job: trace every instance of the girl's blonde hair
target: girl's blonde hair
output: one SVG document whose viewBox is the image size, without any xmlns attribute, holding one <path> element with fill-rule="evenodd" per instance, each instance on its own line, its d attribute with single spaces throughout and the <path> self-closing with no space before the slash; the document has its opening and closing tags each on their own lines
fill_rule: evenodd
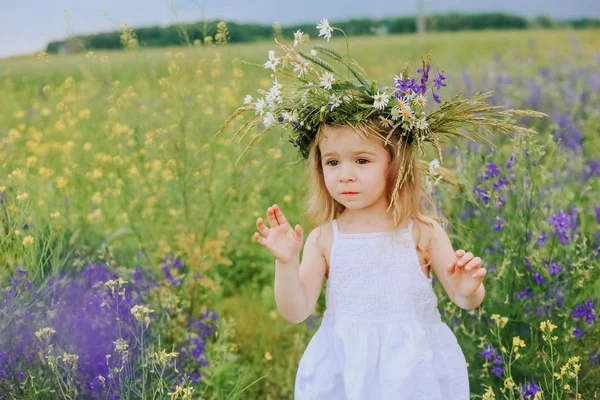
<svg viewBox="0 0 600 400">
<path fill-rule="evenodd" d="M 399 132 L 393 132 L 386 144 L 382 139 L 382 144 L 391 156 L 387 173 L 386 185 L 387 197 L 391 205 L 396 229 L 406 221 L 412 219 L 433 227 L 432 223 L 422 217 L 427 216 L 441 223 L 442 222 L 432 197 L 423 189 L 417 157 L 412 157 L 413 147 L 406 136 L 400 137 Z M 307 208 L 304 214 L 307 218 L 308 225 L 313 228 L 329 223 L 343 212 L 346 207 L 334 199 L 329 193 L 325 183 L 320 149 L 318 145 L 323 134 L 320 128 L 310 146 L 307 161 L 308 180 L 309 188 L 307 195 Z M 396 181 L 401 165 L 404 171 L 408 171 L 409 176 L 397 190 L 397 200 L 392 203 Z M 424 254 L 423 249 L 418 245 L 418 236 L 415 242 L 418 252 Z M 372 135 L 379 133 L 381 139 L 381 132 L 370 133 L 366 128 L 362 133 Z M 427 203 L 431 206 L 426 210 L 423 203 Z M 429 258 L 425 253 L 425 257 L 429 266 Z"/>
</svg>

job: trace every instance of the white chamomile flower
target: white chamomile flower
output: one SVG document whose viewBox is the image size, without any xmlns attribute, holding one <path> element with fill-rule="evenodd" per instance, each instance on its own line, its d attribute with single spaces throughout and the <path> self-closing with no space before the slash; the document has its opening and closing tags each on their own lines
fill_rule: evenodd
<svg viewBox="0 0 600 400">
<path fill-rule="evenodd" d="M 298 54 L 297 57 L 297 61 L 294 70 L 294 72 L 299 72 L 298 78 L 299 77 L 301 77 L 308 72 L 308 67 L 309 69 L 310 64 L 308 61 Z"/>
<path fill-rule="evenodd" d="M 427 128 L 428 126 L 428 124 L 425 118 L 420 118 L 422 119 L 418 119 L 416 123 L 418 129 L 423 130 Z"/>
<path fill-rule="evenodd" d="M 410 108 L 406 107 L 401 110 L 400 115 L 403 122 L 409 120 L 410 118 L 414 118 L 413 112 Z"/>
<path fill-rule="evenodd" d="M 280 59 L 276 57 L 275 56 L 274 51 L 270 50 L 272 51 L 269 51 L 269 59 L 264 65 L 265 68 L 270 68 L 274 71 L 276 70 L 276 66 L 279 65 L 280 61 Z"/>
<path fill-rule="evenodd" d="M 267 112 L 265 117 L 263 119 L 264 126 L 268 128 L 276 123 L 276 119 L 275 118 L 271 112 Z"/>
<path fill-rule="evenodd" d="M 378 91 L 376 95 L 372 96 L 374 100 L 373 107 L 374 107 L 379 110 L 383 109 L 388 104 L 389 100 L 389 95 L 386 93 L 381 93 Z"/>
<path fill-rule="evenodd" d="M 329 105 L 332 111 L 335 108 L 340 106 L 342 102 L 340 96 L 333 94 L 330 97 L 330 101 Z"/>
<path fill-rule="evenodd" d="M 255 104 L 256 114 L 260 114 L 261 116 L 264 114 L 265 100 L 262 98 L 261 98 L 257 100 Z"/>
<path fill-rule="evenodd" d="M 317 56 L 318 52 L 317 54 L 317 50 L 313 49 L 311 49 L 310 54 L 313 56 Z"/>
<path fill-rule="evenodd" d="M 318 35 L 319 37 L 323 35 L 324 35 L 324 37 L 328 42 L 331 37 L 332 28 L 331 27 L 328 22 L 328 19 L 323 18 L 320 22 L 316 27 L 320 30 Z"/>
<path fill-rule="evenodd" d="M 398 99 L 398 102 L 396 106 L 400 111 L 404 109 L 409 107 L 409 98 L 406 96 L 405 96 Z"/>
<path fill-rule="evenodd" d="M 302 43 L 303 37 L 303 33 L 301 30 L 297 30 L 299 31 L 294 32 L 294 46 L 296 47 L 297 45 Z"/>
<path fill-rule="evenodd" d="M 244 100 L 244 104 L 251 104 L 253 101 L 253 97 L 249 94 L 245 96 Z"/>
<path fill-rule="evenodd" d="M 389 128 L 392 124 L 392 121 L 388 118 L 384 116 L 379 116 L 380 122 L 381 120 L 381 125 L 387 128 L 388 126 Z"/>
<path fill-rule="evenodd" d="M 335 80 L 335 79 L 332 73 L 329 72 L 325 72 L 322 76 L 321 78 L 320 85 L 327 89 L 331 89 L 332 88 L 332 84 Z"/>
<path fill-rule="evenodd" d="M 413 101 L 418 104 L 418 105 L 423 106 L 426 104 L 426 98 L 423 94 L 419 94 L 419 95 L 415 97 Z"/>
<path fill-rule="evenodd" d="M 278 80 L 275 78 L 273 82 L 273 86 L 270 89 L 269 95 L 270 94 L 275 97 L 279 96 L 280 95 L 280 91 L 283 85 L 278 83 Z"/>
<path fill-rule="evenodd" d="M 440 166 L 440 163 L 438 159 L 437 158 L 433 160 L 428 164 L 429 168 L 429 173 L 432 175 L 438 175 L 437 170 Z"/>
<path fill-rule="evenodd" d="M 285 121 L 290 122 L 297 122 L 298 120 L 297 110 L 294 110 L 292 114 L 291 114 L 285 110 L 282 115 Z"/>
</svg>

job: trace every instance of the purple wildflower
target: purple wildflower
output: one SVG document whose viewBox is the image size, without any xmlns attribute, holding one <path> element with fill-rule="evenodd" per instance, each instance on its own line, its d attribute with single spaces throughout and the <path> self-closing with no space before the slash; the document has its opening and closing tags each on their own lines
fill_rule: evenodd
<svg viewBox="0 0 600 400">
<path fill-rule="evenodd" d="M 532 265 L 527 256 L 524 256 L 524 259 L 526 270 L 530 271 L 532 269 Z"/>
<path fill-rule="evenodd" d="M 443 71 L 440 73 L 438 70 L 438 75 L 433 81 L 437 91 L 439 91 L 441 87 L 446 87 L 447 85 L 442 81 L 446 79 L 446 77 L 443 73 Z"/>
<path fill-rule="evenodd" d="M 551 231 L 552 235 L 558 235 L 559 239 L 562 244 L 568 244 L 569 240 L 569 236 L 567 230 L 570 229 L 572 238 L 575 234 L 575 229 L 577 225 L 577 212 L 575 208 L 576 207 L 572 207 L 570 212 L 568 213 L 562 209 L 553 212 L 552 216 L 546 218 L 546 221 L 550 223 L 552 227 Z"/>
<path fill-rule="evenodd" d="M 515 160 L 515 157 L 514 153 L 511 153 L 510 157 L 506 164 L 505 163 L 505 168 L 509 169 L 512 168 L 513 165 Z"/>
<path fill-rule="evenodd" d="M 521 300 L 521 299 L 534 297 L 533 296 L 533 293 L 527 285 L 523 291 L 518 293 L 517 295 L 517 299 Z"/>
<path fill-rule="evenodd" d="M 534 282 L 541 285 L 541 284 L 545 283 L 545 281 L 541 273 L 537 272 L 533 274 L 531 278 Z"/>
<path fill-rule="evenodd" d="M 538 245 L 539 247 L 543 247 L 545 244 L 547 240 L 547 237 L 545 232 L 542 232 L 542 236 L 541 234 L 538 238 Z"/>
<path fill-rule="evenodd" d="M 552 264 L 547 267 L 547 269 L 550 273 L 552 275 L 558 275 L 563 268 L 563 266 L 559 264 L 556 264 L 555 260 L 553 258 L 552 263 Z"/>
<path fill-rule="evenodd" d="M 496 232 L 499 232 L 503 230 L 504 224 L 507 221 L 501 216 L 499 214 L 496 218 L 497 223 L 496 224 L 494 228 L 495 233 Z"/>
<path fill-rule="evenodd" d="M 572 332 L 573 336 L 577 338 L 577 339 L 581 339 L 581 338 L 585 332 L 585 331 L 580 328 L 579 323 L 577 321 L 575 330 Z"/>
<path fill-rule="evenodd" d="M 440 98 L 440 97 L 439 93 L 433 92 L 432 91 L 433 95 L 434 101 L 439 104 L 441 103 Z"/>
<path fill-rule="evenodd" d="M 523 383 L 520 388 L 519 392 L 523 399 L 526 400 L 533 400 L 536 394 L 541 391 L 541 387 L 532 380 L 528 383 Z"/>
</svg>

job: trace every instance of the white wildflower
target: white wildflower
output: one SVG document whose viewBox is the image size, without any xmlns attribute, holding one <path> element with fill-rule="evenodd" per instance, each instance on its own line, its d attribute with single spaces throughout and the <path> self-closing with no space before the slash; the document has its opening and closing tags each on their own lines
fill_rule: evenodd
<svg viewBox="0 0 600 400">
<path fill-rule="evenodd" d="M 428 124 L 425 118 L 425 117 L 422 118 L 417 120 L 416 124 L 418 129 L 423 130 L 427 128 L 428 126 Z"/>
<path fill-rule="evenodd" d="M 257 100 L 255 104 L 256 114 L 260 114 L 261 116 L 264 114 L 265 100 L 262 98 L 261 98 Z"/>
<path fill-rule="evenodd" d="M 303 32 L 301 30 L 297 30 L 299 31 L 294 32 L 294 46 L 298 46 L 297 45 L 302 43 L 303 36 Z"/>
<path fill-rule="evenodd" d="M 299 77 L 301 77 L 308 72 L 308 67 L 309 69 L 310 64 L 308 61 L 298 54 L 297 56 L 297 60 L 296 64 L 294 68 L 294 72 L 299 72 L 298 78 Z"/>
<path fill-rule="evenodd" d="M 251 104 L 253 102 L 253 98 L 252 96 L 248 94 L 244 99 L 244 104 Z"/>
<path fill-rule="evenodd" d="M 313 56 L 317 56 L 318 52 L 317 54 L 317 50 L 313 49 L 311 49 L 310 54 Z"/>
<path fill-rule="evenodd" d="M 267 112 L 265 117 L 263 118 L 263 122 L 266 128 L 270 127 L 276 123 L 276 119 L 275 118 L 271 112 Z"/>
<path fill-rule="evenodd" d="M 325 72 L 321 78 L 320 85 L 327 89 L 331 89 L 332 88 L 331 86 L 335 79 L 334 78 L 333 74 L 329 72 Z"/>
<path fill-rule="evenodd" d="M 264 65 L 265 68 L 270 68 L 274 71 L 276 70 L 276 66 L 279 65 L 280 61 L 280 59 L 276 57 L 275 56 L 274 51 L 270 50 L 272 51 L 269 51 L 269 59 Z"/>
<path fill-rule="evenodd" d="M 414 118 L 413 112 L 409 107 L 405 107 L 400 111 L 400 115 L 403 122 L 407 120 L 407 119 Z"/>
<path fill-rule="evenodd" d="M 382 126 L 386 127 L 386 128 L 391 126 L 392 125 L 392 121 L 388 118 L 383 116 L 379 116 L 380 121 Z"/>
<path fill-rule="evenodd" d="M 415 97 L 414 102 L 415 102 L 421 106 L 424 106 L 426 103 L 426 98 L 423 94 L 419 94 L 419 95 Z"/>
<path fill-rule="evenodd" d="M 389 95 L 386 93 L 381 93 L 378 91 L 376 95 L 372 96 L 374 100 L 373 107 L 374 107 L 379 110 L 383 109 L 388 104 L 389 100 Z"/>
<path fill-rule="evenodd" d="M 330 101 L 329 105 L 331 108 L 332 111 L 335 108 L 340 106 L 342 102 L 340 96 L 333 94 L 330 97 Z"/>
<path fill-rule="evenodd" d="M 399 110 L 400 111 L 404 109 L 409 107 L 409 98 L 406 96 L 399 98 L 397 103 L 396 106 Z"/>
<path fill-rule="evenodd" d="M 331 37 L 332 28 L 331 27 L 328 22 L 328 20 L 324 18 L 320 22 L 316 27 L 320 30 L 318 35 L 319 37 L 323 35 L 324 35 L 324 37 L 328 42 Z"/>
</svg>

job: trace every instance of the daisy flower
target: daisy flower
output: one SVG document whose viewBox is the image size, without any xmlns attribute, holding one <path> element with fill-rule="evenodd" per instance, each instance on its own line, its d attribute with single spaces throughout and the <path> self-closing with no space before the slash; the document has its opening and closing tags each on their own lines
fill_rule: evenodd
<svg viewBox="0 0 600 400">
<path fill-rule="evenodd" d="M 379 110 L 383 109 L 388 104 L 389 100 L 389 95 L 386 93 L 381 93 L 378 91 L 376 95 L 372 96 L 374 100 L 373 107 L 374 107 Z"/>
<path fill-rule="evenodd" d="M 328 22 L 328 19 L 323 18 L 320 22 L 316 27 L 320 30 L 319 33 L 318 37 L 319 37 L 324 34 L 324 37 L 328 42 L 331 37 L 332 28 L 331 27 Z"/>
<path fill-rule="evenodd" d="M 341 99 L 338 95 L 332 94 L 330 97 L 330 101 L 328 105 L 332 108 L 330 109 L 333 110 L 335 108 L 340 106 L 341 104 Z"/>
<path fill-rule="evenodd" d="M 390 127 L 392 125 L 392 121 L 386 117 L 382 116 L 379 116 L 380 122 L 381 120 L 381 125 L 385 127 Z"/>
<path fill-rule="evenodd" d="M 412 117 L 414 117 L 413 115 L 413 111 L 409 108 L 405 108 L 403 109 L 402 109 L 400 114 L 403 122 Z"/>
<path fill-rule="evenodd" d="M 421 106 L 424 106 L 426 103 L 426 98 L 423 94 L 419 94 L 414 100 L 415 102 Z"/>
<path fill-rule="evenodd" d="M 296 47 L 297 45 L 302 43 L 303 37 L 303 33 L 301 30 L 297 30 L 299 31 L 294 32 L 294 46 Z"/>
<path fill-rule="evenodd" d="M 256 114 L 260 114 L 261 116 L 264 114 L 265 100 L 262 98 L 261 98 L 256 101 L 255 106 Z"/>
<path fill-rule="evenodd" d="M 276 123 L 276 119 L 275 118 L 272 114 L 271 112 L 267 112 L 266 115 L 263 120 L 264 125 L 268 128 Z"/>
<path fill-rule="evenodd" d="M 427 128 L 428 126 L 428 124 L 424 117 L 418 120 L 417 121 L 417 128 L 421 130 L 423 130 Z"/>
<path fill-rule="evenodd" d="M 269 59 L 264 65 L 265 68 L 270 68 L 274 71 L 276 70 L 276 66 L 280 63 L 280 59 L 275 57 L 274 51 L 270 50 L 272 51 L 269 51 Z"/>
<path fill-rule="evenodd" d="M 299 77 L 301 77 L 308 72 L 308 67 L 309 69 L 310 64 L 308 61 L 298 54 L 297 57 L 297 61 L 294 70 L 294 72 L 299 72 L 298 78 Z"/>
<path fill-rule="evenodd" d="M 335 79 L 332 73 L 328 72 L 325 72 L 321 78 L 320 85 L 327 89 L 331 89 L 332 88 L 331 86 Z"/>
<path fill-rule="evenodd" d="M 244 100 L 244 104 L 249 104 L 253 102 L 253 97 L 249 94 L 245 96 Z"/>
<path fill-rule="evenodd" d="M 398 99 L 398 103 L 396 106 L 400 111 L 405 108 L 408 108 L 409 106 L 409 98 L 406 96 L 405 96 Z"/>
</svg>

